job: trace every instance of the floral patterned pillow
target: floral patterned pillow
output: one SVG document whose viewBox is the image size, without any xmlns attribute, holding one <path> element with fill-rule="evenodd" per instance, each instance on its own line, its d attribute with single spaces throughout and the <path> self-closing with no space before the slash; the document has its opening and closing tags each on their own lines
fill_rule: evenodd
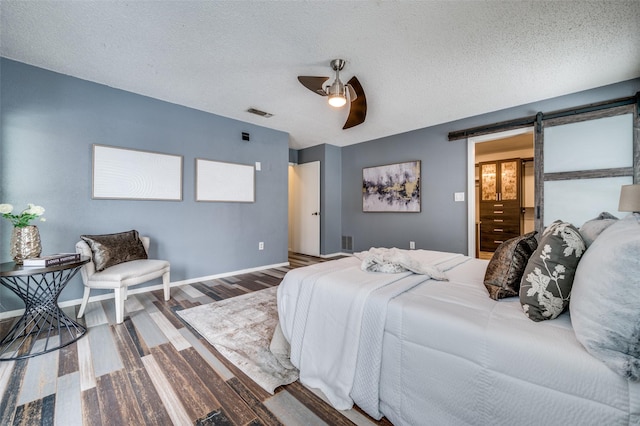
<svg viewBox="0 0 640 426">
<path fill-rule="evenodd" d="M 519 294 L 524 313 L 533 321 L 539 321 L 553 319 L 559 315 L 568 307 L 571 290 L 576 269 L 579 261 L 586 248 L 584 241 L 580 233 L 572 224 L 560 221 L 555 221 L 545 229 L 542 236 L 537 249 L 530 258 L 523 274 Z"/>
</svg>

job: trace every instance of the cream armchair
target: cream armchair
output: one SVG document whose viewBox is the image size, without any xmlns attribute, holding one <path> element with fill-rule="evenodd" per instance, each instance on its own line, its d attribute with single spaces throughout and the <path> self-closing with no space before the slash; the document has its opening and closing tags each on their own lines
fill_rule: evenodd
<svg viewBox="0 0 640 426">
<path fill-rule="evenodd" d="M 84 315 L 91 289 L 113 289 L 115 294 L 116 321 L 118 324 L 123 322 L 124 312 L 124 301 L 127 299 L 127 287 L 147 282 L 158 277 L 162 277 L 165 301 L 170 299 L 170 263 L 164 260 L 146 259 L 131 260 L 108 267 L 97 273 L 91 248 L 87 242 L 81 240 L 76 243 L 76 252 L 91 258 L 91 261 L 81 267 L 81 275 L 84 286 L 84 294 L 78 315 L 78 319 Z M 149 237 L 140 236 L 144 249 L 148 253 L 150 241 Z"/>
</svg>

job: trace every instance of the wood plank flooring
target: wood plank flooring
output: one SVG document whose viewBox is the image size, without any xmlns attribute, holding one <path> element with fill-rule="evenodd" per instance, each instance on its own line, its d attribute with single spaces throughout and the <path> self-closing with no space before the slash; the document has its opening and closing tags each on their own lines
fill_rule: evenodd
<svg viewBox="0 0 640 426">
<path fill-rule="evenodd" d="M 312 391 L 297 382 L 277 388 L 274 395 L 270 395 L 219 354 L 214 347 L 181 320 L 175 311 L 278 285 L 288 270 L 326 260 L 303 255 L 289 254 L 290 267 L 277 268 L 172 288 L 172 299 L 164 302 L 162 291 L 130 295 L 125 305 L 125 322 L 116 326 L 113 299 L 89 304 L 85 317 L 79 320 L 89 328 L 88 334 L 76 342 L 57 351 L 24 360 L 0 362 L 0 425 L 105 425 L 354 425 L 391 425 L 386 419 L 375 421 L 356 408 L 346 411 L 336 411 Z M 66 309 L 67 315 L 75 318 L 78 307 Z M 0 332 L 14 321 L 10 319 L 0 323 Z"/>
</svg>

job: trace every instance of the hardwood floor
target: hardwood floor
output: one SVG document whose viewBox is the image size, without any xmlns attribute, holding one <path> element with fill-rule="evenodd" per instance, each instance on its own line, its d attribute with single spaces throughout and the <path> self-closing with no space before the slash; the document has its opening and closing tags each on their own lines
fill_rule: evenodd
<svg viewBox="0 0 640 426">
<path fill-rule="evenodd" d="M 489 260 L 493 257 L 494 252 L 480 251 L 479 254 L 478 258 L 480 259 Z"/>
<path fill-rule="evenodd" d="M 344 412 L 335 410 L 313 392 L 297 382 L 278 388 L 274 395 L 270 395 L 228 361 L 174 313 L 179 310 L 278 285 L 289 269 L 324 261 L 310 256 L 290 254 L 290 267 L 272 269 L 172 288 L 172 299 L 165 303 L 161 291 L 131 295 L 126 302 L 125 322 L 115 325 L 115 311 L 112 299 L 89 304 L 84 318 L 80 319 L 89 329 L 87 335 L 72 344 L 57 351 L 23 360 L 0 362 L 0 425 L 226 425 L 307 425 L 318 424 L 341 425 L 391 425 L 386 419 L 376 422 L 356 408 Z M 79 307 L 64 309 L 74 319 Z M 5 320 L 0 325 L 1 334 L 13 321 Z"/>
</svg>

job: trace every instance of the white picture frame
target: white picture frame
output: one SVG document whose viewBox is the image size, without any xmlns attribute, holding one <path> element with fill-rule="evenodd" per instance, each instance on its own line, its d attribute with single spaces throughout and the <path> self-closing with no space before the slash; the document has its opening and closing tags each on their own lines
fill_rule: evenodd
<svg viewBox="0 0 640 426">
<path fill-rule="evenodd" d="M 195 158 L 196 185 L 196 201 L 213 202 L 234 202 L 251 203 L 255 202 L 255 165 L 250 165 L 218 161 L 199 158 Z"/>
<path fill-rule="evenodd" d="M 93 148 L 92 171 L 92 199 L 115 199 L 148 200 L 181 201 L 182 195 L 183 156 L 125 148 L 94 144 Z"/>
</svg>

